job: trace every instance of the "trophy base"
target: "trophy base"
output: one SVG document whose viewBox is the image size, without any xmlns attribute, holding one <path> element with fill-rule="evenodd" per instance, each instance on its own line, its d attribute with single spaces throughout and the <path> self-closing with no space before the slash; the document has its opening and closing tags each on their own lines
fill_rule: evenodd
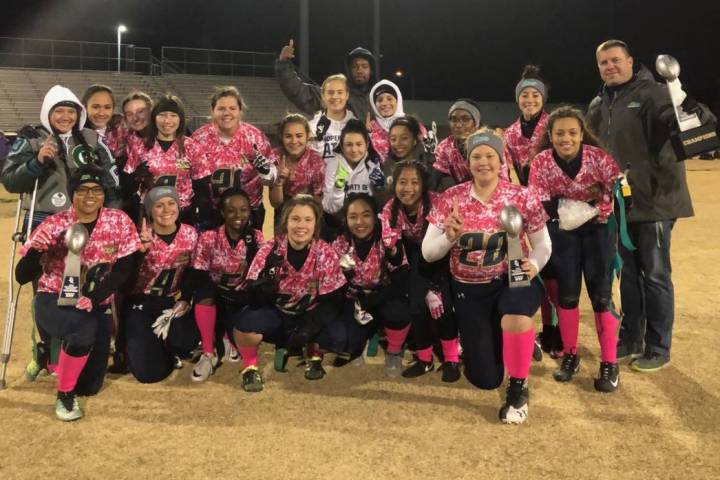
<svg viewBox="0 0 720 480">
<path fill-rule="evenodd" d="M 531 282 L 528 276 L 522 268 L 520 259 L 515 259 L 509 261 L 509 273 L 508 271 L 509 287 L 512 288 L 527 287 L 531 285 Z"/>
<path fill-rule="evenodd" d="M 709 123 L 698 127 L 680 132 L 671 136 L 671 143 L 679 161 L 683 161 L 689 158 L 718 149 L 720 149 L 720 140 L 717 134 L 717 125 L 714 123 Z"/>
</svg>

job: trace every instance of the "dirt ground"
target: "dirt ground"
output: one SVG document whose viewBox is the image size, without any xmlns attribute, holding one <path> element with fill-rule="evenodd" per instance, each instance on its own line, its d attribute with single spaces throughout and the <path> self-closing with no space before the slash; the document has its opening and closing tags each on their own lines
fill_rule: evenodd
<svg viewBox="0 0 720 480">
<path fill-rule="evenodd" d="M 206 384 L 192 384 L 188 365 L 160 384 L 142 386 L 129 376 L 108 375 L 104 389 L 95 397 L 80 400 L 87 417 L 69 425 L 54 419 L 55 377 L 44 376 L 32 384 L 23 379 L 22 371 L 30 357 L 29 289 L 22 293 L 8 375 L 9 388 L 0 393 L 0 479 L 51 478 L 310 478 L 413 479 L 426 478 L 475 479 L 482 478 L 665 479 L 684 478 L 703 479 L 720 478 L 720 377 L 715 370 L 719 360 L 720 322 L 716 301 L 720 256 L 715 240 L 720 235 L 720 162 L 688 161 L 688 175 L 697 217 L 680 221 L 674 230 L 672 250 L 676 293 L 676 319 L 672 364 L 654 375 L 634 373 L 624 364 L 621 370 L 621 387 L 617 394 L 603 395 L 592 390 L 599 352 L 588 300 L 582 299 L 581 372 L 572 384 L 557 384 L 551 377 L 556 362 L 548 358 L 532 366 L 530 420 L 523 426 L 503 426 L 496 419 L 503 392 L 477 390 L 464 380 L 450 385 L 442 384 L 437 373 L 415 380 L 387 380 L 382 375 L 382 352 L 363 366 L 328 367 L 328 375 L 318 383 L 305 381 L 300 367 L 283 374 L 272 371 L 272 351 L 265 349 L 261 359 L 267 386 L 261 394 L 248 394 L 241 391 L 237 364 L 224 364 Z M 15 206 L 7 197 L 0 204 L 0 248 L 7 253 Z M 0 306 L 6 307 L 8 252 L 0 261 Z"/>
</svg>

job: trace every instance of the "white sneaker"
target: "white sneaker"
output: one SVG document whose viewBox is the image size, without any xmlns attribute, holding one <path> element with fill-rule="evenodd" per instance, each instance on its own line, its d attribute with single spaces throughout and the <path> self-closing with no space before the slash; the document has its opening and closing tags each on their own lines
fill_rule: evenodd
<svg viewBox="0 0 720 480">
<path fill-rule="evenodd" d="M 229 362 L 236 363 L 240 361 L 241 357 L 238 351 L 234 347 L 227 337 L 223 339 L 225 353 L 223 357 L 223 362 Z"/>
<path fill-rule="evenodd" d="M 196 382 L 201 382 L 205 381 L 213 374 L 218 362 L 217 356 L 211 354 L 203 353 L 198 361 L 192 370 L 191 379 Z"/>
</svg>

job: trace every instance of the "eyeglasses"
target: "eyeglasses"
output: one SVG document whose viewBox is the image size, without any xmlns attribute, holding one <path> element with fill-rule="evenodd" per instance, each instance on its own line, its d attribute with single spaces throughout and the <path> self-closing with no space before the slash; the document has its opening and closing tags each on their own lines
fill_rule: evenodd
<svg viewBox="0 0 720 480">
<path fill-rule="evenodd" d="M 75 190 L 75 194 L 79 196 L 83 197 L 91 193 L 94 196 L 104 196 L 104 191 L 103 187 L 99 186 L 93 187 L 88 187 L 80 186 Z"/>
<path fill-rule="evenodd" d="M 470 116 L 464 116 L 460 117 L 454 116 L 449 117 L 449 119 L 450 123 L 467 125 L 473 122 L 473 118 Z"/>
</svg>

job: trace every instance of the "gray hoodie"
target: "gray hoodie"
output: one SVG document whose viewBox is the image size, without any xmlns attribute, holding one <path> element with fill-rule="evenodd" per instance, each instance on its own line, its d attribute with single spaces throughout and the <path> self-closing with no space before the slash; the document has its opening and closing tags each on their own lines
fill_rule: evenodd
<svg viewBox="0 0 720 480">
<path fill-rule="evenodd" d="M 119 182 L 114 160 L 109 150 L 100 140 L 97 133 L 93 130 L 82 128 L 86 120 L 86 111 L 76 96 L 67 88 L 57 85 L 47 91 L 41 108 L 40 121 L 45 129 L 37 129 L 37 138 L 19 137 L 14 144 L 0 175 L 0 181 L 8 192 L 15 193 L 32 193 L 37 178 L 38 187 L 35 211 L 39 214 L 52 214 L 68 209 L 72 203 L 68 196 L 67 186 L 69 178 L 78 167 L 91 162 L 97 165 L 103 172 L 103 183 L 106 190 L 105 206 L 118 208 L 120 205 Z M 78 122 L 74 131 L 66 134 L 51 134 L 52 130 L 49 119 L 50 112 L 60 102 L 71 102 L 76 105 L 79 113 Z M 43 143 L 50 135 L 54 135 L 59 148 L 55 158 L 42 164 L 38 161 L 38 153 Z M 29 211 L 31 195 L 25 195 L 23 199 L 23 208 Z M 85 144 L 77 140 L 80 135 Z"/>
</svg>

